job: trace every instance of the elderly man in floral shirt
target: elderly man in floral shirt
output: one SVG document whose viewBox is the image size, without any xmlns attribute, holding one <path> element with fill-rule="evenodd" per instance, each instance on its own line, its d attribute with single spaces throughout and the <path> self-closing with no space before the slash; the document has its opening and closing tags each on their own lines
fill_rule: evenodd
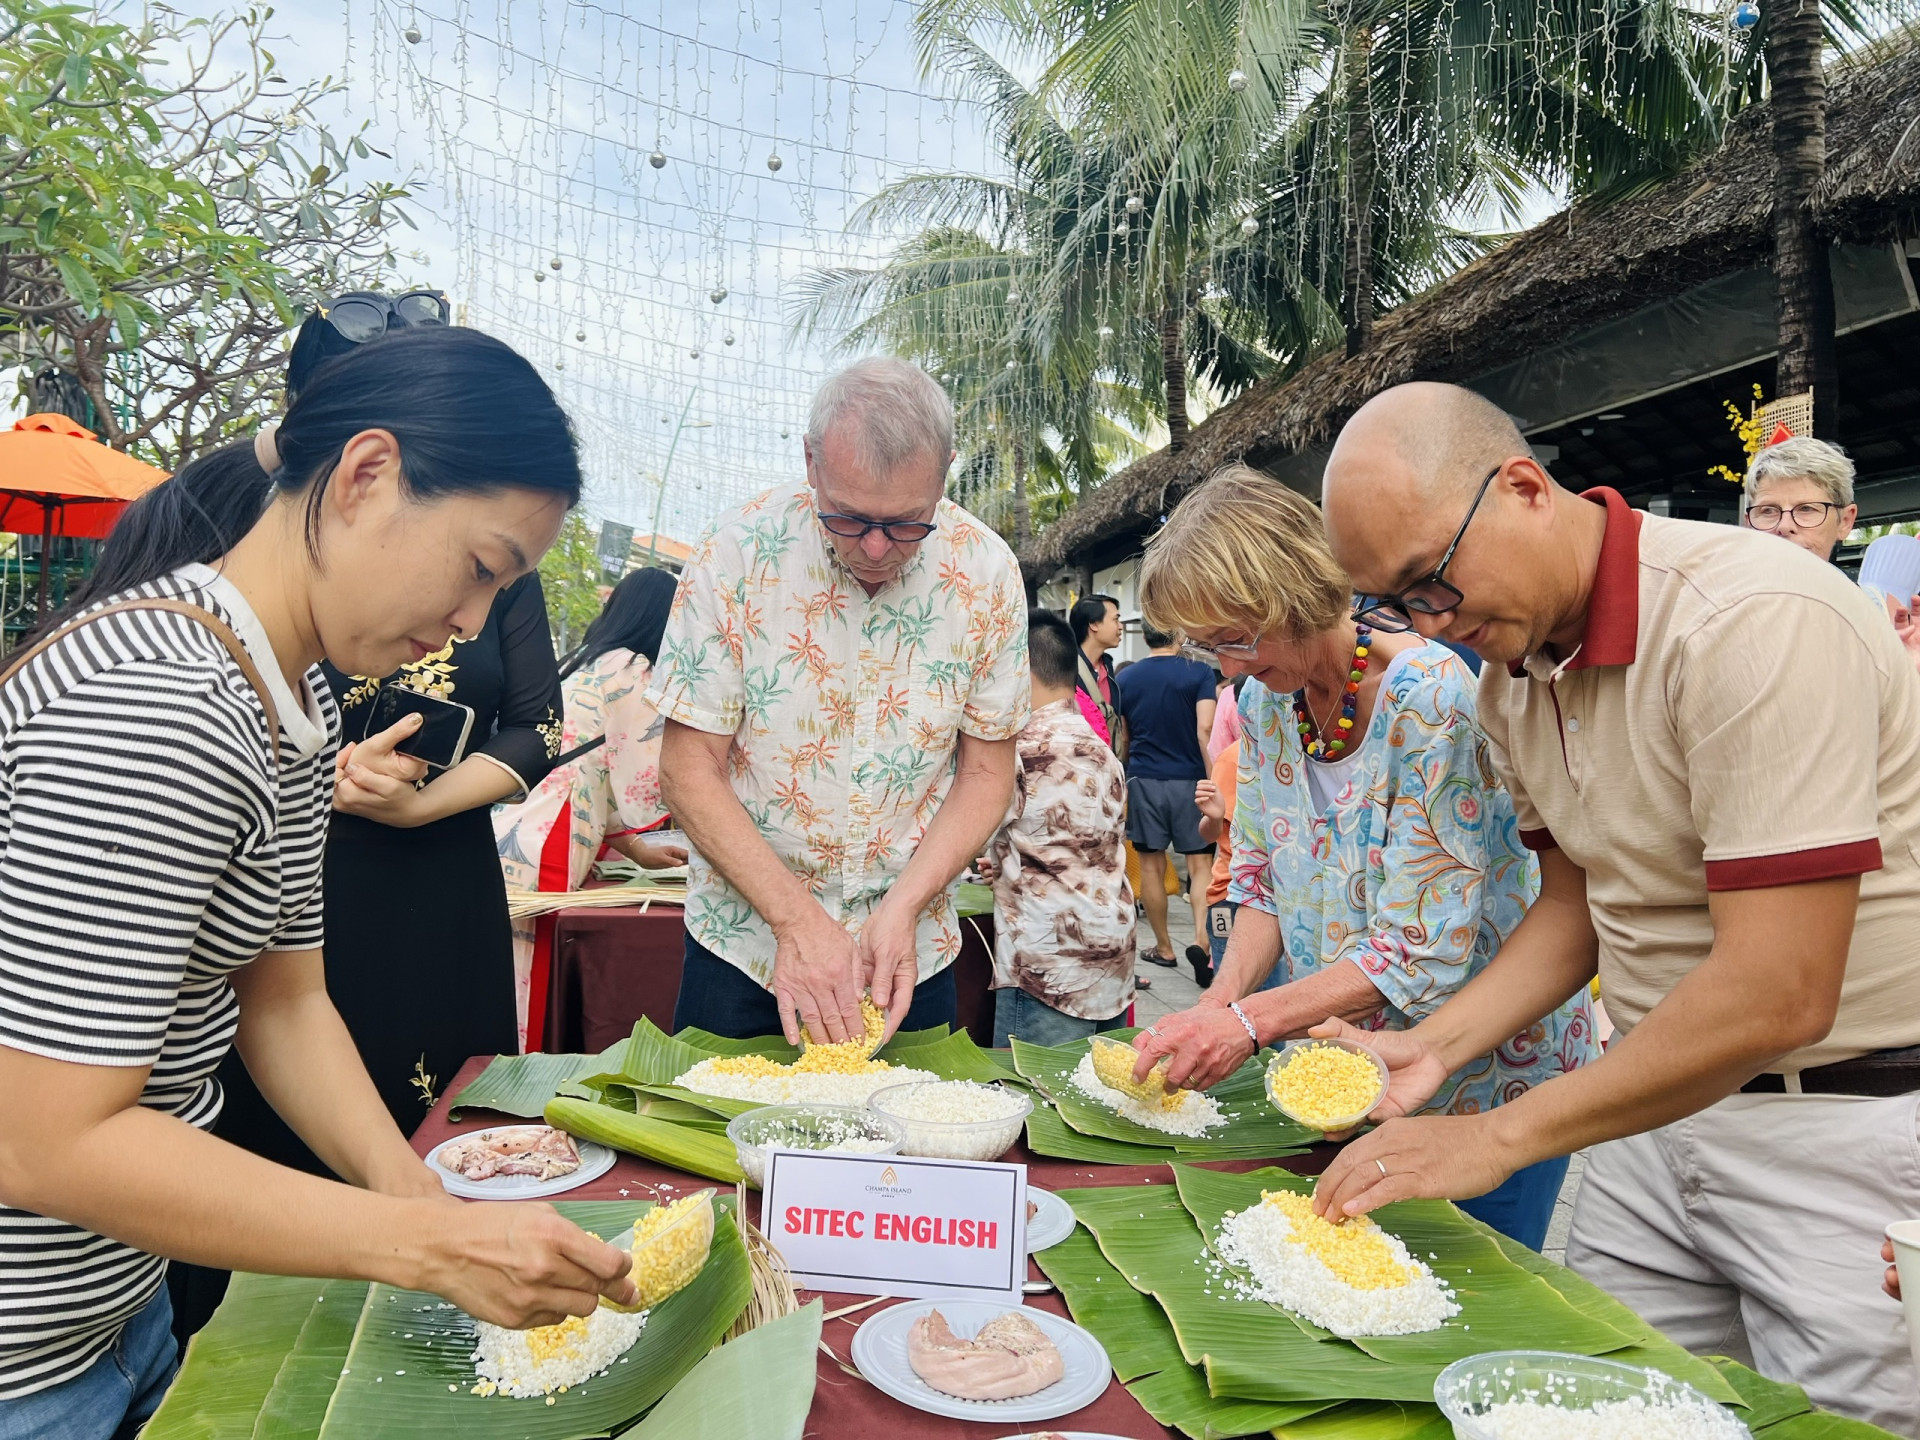
<svg viewBox="0 0 1920 1440">
<path fill-rule="evenodd" d="M 667 805 L 692 842 L 685 957 L 675 1022 L 741 1038 L 776 1030 L 838 1041 L 860 1035 L 863 989 L 887 1011 L 887 1032 L 954 1020 L 952 963 L 960 947 L 953 882 L 997 827 L 1012 795 L 1015 739 L 1028 717 L 1025 592 L 1013 553 L 994 533 L 942 495 L 953 451 L 951 402 L 926 373 L 897 359 L 870 359 L 831 377 L 816 396 L 805 442 L 807 481 L 775 487 L 716 520 L 685 567 L 648 698 L 666 720 L 660 767 Z"/>
</svg>

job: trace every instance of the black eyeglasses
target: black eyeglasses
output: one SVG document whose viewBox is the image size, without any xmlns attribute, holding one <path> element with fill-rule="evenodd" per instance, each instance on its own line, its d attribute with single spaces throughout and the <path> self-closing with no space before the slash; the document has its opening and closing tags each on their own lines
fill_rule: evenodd
<svg viewBox="0 0 1920 1440">
<path fill-rule="evenodd" d="M 878 521 L 848 514 L 824 512 L 817 515 L 820 522 L 830 533 L 843 538 L 860 539 L 873 530 L 881 530 L 890 541 L 897 543 L 912 543 L 924 540 L 937 528 L 937 522 Z"/>
<path fill-rule="evenodd" d="M 450 307 L 446 295 L 436 290 L 416 290 L 392 298 L 369 292 L 360 292 L 342 296 L 333 302 L 318 307 L 318 313 L 345 339 L 354 344 L 364 343 L 386 333 L 389 329 L 417 326 L 448 325 L 450 318 Z"/>
<path fill-rule="evenodd" d="M 1504 460 L 1484 478 L 1458 529 L 1433 572 L 1394 595 L 1356 595 L 1352 615 L 1354 621 L 1385 632 L 1404 632 L 1414 628 L 1413 613 L 1432 615 L 1444 614 L 1457 608 L 1464 598 L 1462 592 L 1443 578 L 1490 484 L 1506 465 Z"/>
<path fill-rule="evenodd" d="M 1775 504 L 1750 505 L 1744 517 L 1748 527 L 1771 531 L 1779 525 L 1783 517 L 1790 514 L 1795 527 L 1802 530 L 1814 528 L 1826 521 L 1829 512 L 1845 508 L 1834 502 L 1803 502 L 1787 508 Z"/>
</svg>

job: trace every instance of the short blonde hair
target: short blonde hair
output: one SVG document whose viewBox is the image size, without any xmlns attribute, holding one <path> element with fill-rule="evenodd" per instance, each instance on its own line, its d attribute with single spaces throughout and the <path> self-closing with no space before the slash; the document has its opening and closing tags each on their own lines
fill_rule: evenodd
<svg viewBox="0 0 1920 1440">
<path fill-rule="evenodd" d="M 1840 446 L 1809 437 L 1792 437 L 1759 450 L 1751 461 L 1745 480 L 1744 490 L 1748 505 L 1755 503 L 1762 486 L 1771 480 L 1803 477 L 1812 481 L 1827 495 L 1830 502 L 1843 508 L 1853 503 L 1855 466 Z"/>
<path fill-rule="evenodd" d="M 1170 633 L 1239 625 L 1255 635 L 1277 634 L 1296 641 L 1330 630 L 1351 607 L 1351 581 L 1331 552 L 1318 506 L 1280 482 L 1241 463 L 1219 470 L 1181 503 L 1161 531 L 1148 543 L 1138 583 L 1144 617 L 1156 628 Z"/>
</svg>

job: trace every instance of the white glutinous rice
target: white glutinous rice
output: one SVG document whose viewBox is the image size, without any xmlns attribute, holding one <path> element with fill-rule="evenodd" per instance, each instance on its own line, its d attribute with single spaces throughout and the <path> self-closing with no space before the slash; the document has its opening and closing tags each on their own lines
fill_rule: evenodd
<svg viewBox="0 0 1920 1440">
<path fill-rule="evenodd" d="M 938 1081 L 905 1085 L 875 1095 L 869 1104 L 878 1113 L 897 1121 L 907 1133 L 901 1153 L 912 1156 L 990 1161 L 998 1159 L 1017 1140 L 1030 1105 L 1023 1096 L 998 1086 L 965 1081 Z"/>
<path fill-rule="evenodd" d="M 1502 1401 L 1473 1417 L 1473 1424 L 1495 1440 L 1748 1440 L 1749 1431 L 1721 1407 L 1682 1398 L 1649 1402 L 1637 1396 L 1627 1399 L 1595 1402 L 1590 1408 L 1575 1409 L 1525 1400 Z"/>
<path fill-rule="evenodd" d="M 535 1398 L 563 1392 L 604 1372 L 637 1341 L 646 1323 L 647 1313 L 622 1314 L 601 1306 L 587 1317 L 571 1317 L 559 1324 L 530 1330 L 509 1329 L 476 1320 L 477 1344 L 473 1356 L 478 1382 L 471 1393 L 486 1395 L 499 1394 L 516 1398 Z"/>
<path fill-rule="evenodd" d="M 673 1084 L 696 1093 L 766 1104 L 820 1104 L 863 1107 L 874 1090 L 910 1081 L 938 1079 L 930 1072 L 869 1061 L 873 1068 L 854 1073 L 815 1073 L 769 1064 L 763 1069 L 741 1063 L 758 1057 L 721 1057 L 702 1061 L 676 1077 Z"/>
<path fill-rule="evenodd" d="M 1090 1053 L 1083 1056 L 1071 1076 L 1072 1084 L 1083 1094 L 1139 1125 L 1178 1136 L 1197 1137 L 1226 1121 L 1217 1101 L 1203 1091 L 1182 1090 L 1180 1103 L 1172 1109 L 1146 1104 L 1108 1086 L 1096 1075 Z"/>
<path fill-rule="evenodd" d="M 861 1119 L 840 1117 L 827 1113 L 816 1112 L 757 1130 L 752 1145 L 736 1139 L 736 1153 L 743 1172 L 755 1188 L 763 1186 L 767 1152 L 772 1147 L 848 1153 L 880 1153 L 888 1150 L 892 1143 L 888 1137 L 871 1134 Z M 756 1115 L 764 1112 L 747 1112 Z"/>
<path fill-rule="evenodd" d="M 1431 1270 L 1409 1253 L 1402 1241 L 1361 1216 L 1334 1227 L 1311 1213 L 1310 1200 L 1287 1192 L 1273 1192 L 1263 1202 L 1227 1218 L 1221 1229 L 1219 1252 L 1225 1260 L 1254 1277 L 1248 1296 L 1281 1305 L 1342 1337 L 1406 1334 L 1434 1330 L 1461 1309 Z M 1298 1210 L 1301 1225 L 1312 1230 L 1303 1240 L 1288 1209 Z"/>
</svg>

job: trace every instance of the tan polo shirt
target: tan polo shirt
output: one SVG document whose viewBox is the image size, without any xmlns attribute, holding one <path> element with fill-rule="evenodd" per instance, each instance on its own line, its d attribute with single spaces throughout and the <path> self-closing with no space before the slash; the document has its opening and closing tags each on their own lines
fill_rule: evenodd
<svg viewBox="0 0 1920 1440">
<path fill-rule="evenodd" d="M 1597 489 L 1584 497 L 1607 508 L 1607 526 L 1582 644 L 1561 663 L 1537 652 L 1520 665 L 1484 667 L 1478 711 L 1529 848 L 1558 848 L 1585 871 L 1607 1013 L 1628 1031 L 1709 953 L 1714 937 L 1708 892 L 1773 886 L 1860 874 L 1861 896 L 1838 1015 L 1829 1036 L 1772 1067 L 1789 1072 L 1920 1040 L 1920 680 L 1886 618 L 1841 572 L 1788 542 L 1746 529 L 1671 519 L 1634 511 L 1611 489 Z"/>
</svg>

